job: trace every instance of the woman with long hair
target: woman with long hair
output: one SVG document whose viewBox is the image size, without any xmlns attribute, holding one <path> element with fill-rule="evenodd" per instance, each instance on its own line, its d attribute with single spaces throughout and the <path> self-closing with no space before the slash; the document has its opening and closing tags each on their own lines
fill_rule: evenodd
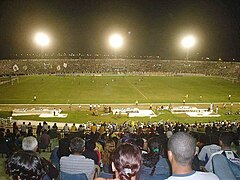
<svg viewBox="0 0 240 180">
<path fill-rule="evenodd" d="M 118 147 L 115 150 L 112 155 L 112 168 L 115 173 L 115 179 L 113 180 L 136 180 L 137 173 L 139 172 L 142 162 L 141 152 L 137 146 L 127 143 L 123 143 L 125 144 L 122 144 Z M 107 180 L 103 178 L 102 178 L 98 178 L 95 180 Z"/>
<path fill-rule="evenodd" d="M 140 180 L 142 180 L 153 179 L 154 177 L 160 180 L 168 178 L 170 175 L 170 167 L 168 162 L 166 158 L 162 157 L 162 150 L 161 139 L 158 137 L 153 137 L 148 140 L 148 152 L 147 154 L 143 154 L 143 165 L 141 169 L 139 177 L 140 177 Z"/>
</svg>

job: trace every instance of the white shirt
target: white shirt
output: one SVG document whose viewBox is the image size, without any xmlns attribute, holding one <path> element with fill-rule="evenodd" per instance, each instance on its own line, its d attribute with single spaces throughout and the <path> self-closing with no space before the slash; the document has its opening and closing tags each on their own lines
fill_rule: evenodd
<svg viewBox="0 0 240 180">
<path fill-rule="evenodd" d="M 212 154 L 221 150 L 221 147 L 217 145 L 213 144 L 211 145 L 207 145 L 202 148 L 198 156 L 199 160 L 203 161 L 207 163 L 208 160 Z"/>
<path fill-rule="evenodd" d="M 74 155 L 70 154 L 68 157 L 66 156 L 61 157 L 60 162 L 60 171 L 63 172 L 70 174 L 76 174 L 85 173 L 89 180 L 92 180 L 94 176 L 95 170 L 95 168 L 94 161 L 90 159 L 83 157 L 85 156 L 79 155 Z"/>
<path fill-rule="evenodd" d="M 215 174 L 208 172 L 192 171 L 192 173 L 188 174 L 174 174 L 167 179 L 165 180 L 182 180 L 180 179 L 189 180 L 219 180 L 219 179 Z"/>
</svg>

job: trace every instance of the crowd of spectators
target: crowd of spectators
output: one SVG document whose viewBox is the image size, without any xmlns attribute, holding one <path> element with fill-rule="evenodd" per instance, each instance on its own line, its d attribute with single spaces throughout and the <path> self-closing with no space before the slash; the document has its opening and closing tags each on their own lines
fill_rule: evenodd
<svg viewBox="0 0 240 180">
<path fill-rule="evenodd" d="M 189 74 L 193 74 L 209 76 L 218 76 L 235 78 L 239 80 L 240 76 L 240 62 L 204 61 L 194 61 L 176 60 L 142 59 L 85 59 L 21 59 L 17 60 L 0 60 L 0 70 L 1 76 L 13 75 L 23 75 L 46 74 L 56 74 L 60 75 L 69 74 L 102 74 L 106 73 L 127 74 L 157 74 L 178 75 Z"/>
<path fill-rule="evenodd" d="M 6 153 L 9 158 L 6 168 L 8 173 L 11 177 L 20 176 L 29 176 L 25 169 L 23 174 L 19 174 L 23 167 L 16 163 L 14 159 L 19 158 L 19 161 L 25 161 L 22 159 L 32 157 L 26 160 L 30 163 L 39 163 L 40 170 L 34 170 L 29 167 L 23 166 L 31 171 L 37 171 L 36 177 L 39 176 L 50 179 L 54 179 L 59 176 L 63 179 L 67 179 L 72 176 L 76 177 L 80 176 L 86 179 L 93 179 L 98 177 L 99 180 L 105 178 L 136 179 L 184 179 L 183 177 L 189 176 L 193 179 L 199 178 L 218 179 L 215 175 L 205 172 L 213 172 L 220 178 L 227 174 L 231 174 L 232 177 L 239 178 L 240 154 L 239 138 L 240 134 L 240 122 L 227 122 L 199 123 L 192 124 L 175 122 L 145 123 L 132 124 L 126 123 L 119 125 L 114 123 L 90 124 L 83 124 L 77 128 L 74 123 L 70 129 L 60 137 L 58 133 L 60 128 L 55 123 L 51 128 L 45 121 L 43 124 L 39 123 L 36 133 L 32 131 L 31 124 L 27 125 L 24 123 L 20 125 L 14 123 L 12 130 L 1 129 L 1 150 L 3 146 L 8 149 Z M 38 155 L 39 149 L 46 149 L 53 138 L 58 139 L 58 146 L 54 147 L 51 152 L 50 161 L 42 158 Z M 214 165 L 217 161 L 224 162 L 215 166 L 224 169 L 224 174 L 215 170 Z M 13 168 L 20 169 L 19 171 L 14 171 Z M 184 175 L 179 178 L 179 174 Z M 48 144 L 44 145 L 45 141 Z M 221 164 L 225 165 L 222 168 Z M 44 168 L 41 168 L 42 164 Z"/>
</svg>

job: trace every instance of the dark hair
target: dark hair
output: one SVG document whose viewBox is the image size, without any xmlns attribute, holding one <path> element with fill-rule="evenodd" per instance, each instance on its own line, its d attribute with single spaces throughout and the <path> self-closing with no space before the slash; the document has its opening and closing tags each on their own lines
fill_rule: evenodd
<svg viewBox="0 0 240 180">
<path fill-rule="evenodd" d="M 176 160 L 177 163 L 183 166 L 190 165 L 192 164 L 192 161 L 194 157 L 196 146 L 196 141 L 190 134 L 183 132 L 177 132 L 171 136 L 168 142 L 168 150 L 172 152 L 175 160 Z"/>
<path fill-rule="evenodd" d="M 73 154 L 74 153 L 82 153 L 84 149 L 85 145 L 85 141 L 81 138 L 80 137 L 76 137 L 72 139 L 70 143 L 70 148 Z"/>
<path fill-rule="evenodd" d="M 94 150 L 96 147 L 96 142 L 93 140 L 90 140 L 86 141 L 85 149 L 86 148 L 88 150 Z"/>
<path fill-rule="evenodd" d="M 221 142 L 222 140 L 222 142 L 225 146 L 230 147 L 233 140 L 233 136 L 228 132 L 224 132 L 220 135 L 219 139 Z"/>
<path fill-rule="evenodd" d="M 142 138 L 138 138 L 135 142 L 138 147 L 143 148 L 144 144 L 144 140 Z"/>
<path fill-rule="evenodd" d="M 63 138 L 59 140 L 59 147 L 57 153 L 57 154 L 59 158 L 59 159 L 63 156 L 69 156 L 71 153 L 69 149 L 70 145 L 70 140 L 67 138 Z"/>
<path fill-rule="evenodd" d="M 21 151 L 14 153 L 6 162 L 6 173 L 10 176 L 11 176 L 13 180 L 17 180 L 19 176 L 21 180 L 40 180 L 46 173 L 40 159 L 36 154 L 35 152 L 31 151 Z"/>
<path fill-rule="evenodd" d="M 112 161 L 119 175 L 120 180 L 130 180 L 131 178 L 132 177 L 136 175 L 139 170 L 141 166 L 142 160 L 141 153 L 138 147 L 134 145 L 128 143 L 124 143 L 117 147 L 113 153 L 112 157 Z"/>
<path fill-rule="evenodd" d="M 159 138 L 157 137 L 153 137 L 148 140 L 148 147 L 150 151 L 148 154 L 144 154 L 143 157 L 143 164 L 148 167 L 152 168 L 152 170 L 150 174 L 152 176 L 154 174 L 156 167 L 156 165 L 159 160 L 161 152 L 161 142 Z"/>
</svg>

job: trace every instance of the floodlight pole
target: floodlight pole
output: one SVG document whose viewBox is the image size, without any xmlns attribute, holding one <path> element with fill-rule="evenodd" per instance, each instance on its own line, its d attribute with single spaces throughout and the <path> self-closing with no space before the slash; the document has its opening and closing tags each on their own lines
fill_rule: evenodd
<svg viewBox="0 0 240 180">
<path fill-rule="evenodd" d="M 189 48 L 190 50 L 189 46 L 186 51 L 186 60 L 190 59 L 189 58 Z"/>
</svg>

